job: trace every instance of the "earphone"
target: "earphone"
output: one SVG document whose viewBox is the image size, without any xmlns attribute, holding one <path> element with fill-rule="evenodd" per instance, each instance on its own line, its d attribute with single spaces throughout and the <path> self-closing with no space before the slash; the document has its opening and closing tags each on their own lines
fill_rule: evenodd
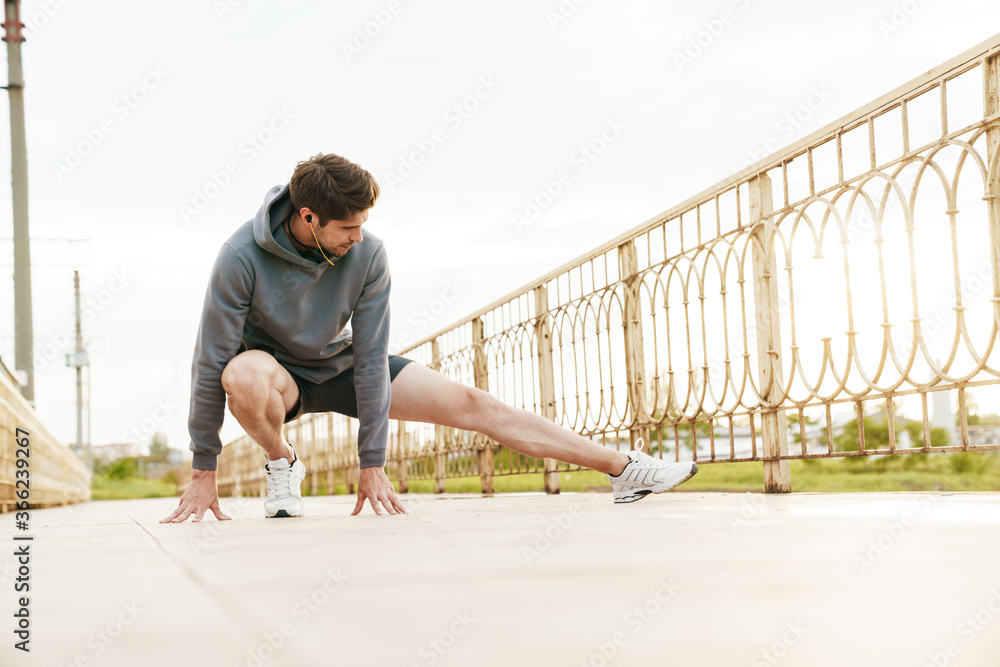
<svg viewBox="0 0 1000 667">
<path fill-rule="evenodd" d="M 307 215 L 306 218 L 307 223 L 310 223 L 311 225 L 312 219 L 312 215 Z"/>
</svg>

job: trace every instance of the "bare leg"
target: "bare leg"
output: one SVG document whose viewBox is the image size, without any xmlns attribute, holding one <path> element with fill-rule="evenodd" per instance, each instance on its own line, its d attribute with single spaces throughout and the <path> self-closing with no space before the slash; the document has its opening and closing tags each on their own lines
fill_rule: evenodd
<svg viewBox="0 0 1000 667">
<path fill-rule="evenodd" d="M 264 450 L 271 461 L 283 458 L 292 459 L 292 451 L 281 432 L 286 413 L 293 407 L 299 396 L 298 387 L 290 375 L 271 355 L 259 350 L 250 350 L 237 355 L 227 365 L 222 376 L 222 385 L 228 396 L 228 406 L 233 415 L 245 430 Z"/>
<path fill-rule="evenodd" d="M 403 368 L 392 383 L 390 417 L 397 420 L 426 422 L 480 432 L 512 450 L 537 458 L 550 458 L 612 474 L 620 474 L 629 460 L 627 455 L 601 446 L 561 426 L 555 424 L 533 413 L 506 405 L 487 392 L 455 382 L 445 376 L 418 363 L 410 363 Z"/>
</svg>

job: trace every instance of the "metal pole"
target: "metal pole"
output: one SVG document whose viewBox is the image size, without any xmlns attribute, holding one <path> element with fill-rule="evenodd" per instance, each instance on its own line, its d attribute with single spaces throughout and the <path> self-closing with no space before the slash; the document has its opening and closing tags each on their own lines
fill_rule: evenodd
<svg viewBox="0 0 1000 667">
<path fill-rule="evenodd" d="M 447 449 L 446 445 L 447 427 L 435 424 L 435 436 L 433 450 L 435 458 L 434 472 L 435 476 L 435 493 L 446 493 L 447 463 Z M 431 369 L 441 372 L 441 357 L 439 340 L 435 338 L 432 342 L 432 360 Z"/>
<path fill-rule="evenodd" d="M 81 362 L 81 355 L 83 349 L 81 315 L 79 271 L 75 269 L 74 276 L 76 327 L 76 355 L 74 355 L 74 364 L 76 368 L 76 398 L 77 420 L 77 451 L 81 451 L 83 447 L 83 366 Z M 89 470 L 93 473 L 90 445 L 88 437 L 86 461 Z"/>
<path fill-rule="evenodd" d="M 7 87 L 10 103 L 12 170 L 14 270 L 15 312 L 15 367 L 27 375 L 21 389 L 23 396 L 34 406 L 33 334 L 28 211 L 28 188 L 23 89 L 24 85 L 21 58 L 21 44 L 24 40 L 21 30 L 23 25 L 19 20 L 19 0 L 5 0 L 4 40 L 7 44 L 9 70 Z"/>
<path fill-rule="evenodd" d="M 484 346 L 484 319 L 481 317 L 471 320 L 474 351 L 473 363 L 475 386 L 485 392 L 489 393 L 489 381 L 487 359 Z M 480 434 L 475 434 L 476 439 L 484 446 L 479 451 L 478 459 L 482 493 L 491 496 L 494 492 L 494 463 L 493 444 L 490 439 Z"/>
<path fill-rule="evenodd" d="M 544 284 L 534 288 L 535 304 L 535 336 L 537 344 L 539 375 L 539 405 L 541 416 L 550 421 L 556 422 L 557 416 L 554 377 L 554 368 L 552 356 L 551 327 L 547 292 L 547 288 Z M 543 461 L 544 471 L 544 489 L 546 493 L 555 494 L 560 493 L 560 475 L 557 460 L 546 457 Z"/>
<path fill-rule="evenodd" d="M 618 247 L 621 278 L 625 285 L 624 294 L 623 325 L 627 387 L 631 421 L 629 430 L 630 450 L 635 450 L 638 440 L 643 439 L 648 454 L 653 446 L 648 426 L 650 419 L 648 412 L 646 391 L 644 349 L 641 310 L 641 278 L 638 274 L 639 270 L 638 258 L 634 240 L 629 240 Z M 675 453 L 675 460 L 680 461 L 679 445 Z"/>
<path fill-rule="evenodd" d="M 76 414 L 77 420 L 76 441 L 78 450 L 81 450 L 83 445 L 83 430 L 82 415 L 83 397 L 82 366 L 76 363 Z M 76 352 L 79 352 L 82 348 L 81 314 L 80 307 L 80 288 L 79 273 L 76 269 L 74 272 L 74 280 L 76 328 Z"/>
<path fill-rule="evenodd" d="M 87 452 L 87 465 L 92 477 L 94 472 L 92 453 L 91 448 L 92 444 L 91 435 L 91 374 L 88 362 L 87 371 L 87 391 L 86 395 L 87 411 L 87 438 L 86 442 Z"/>
<path fill-rule="evenodd" d="M 986 198 L 988 205 L 994 312 L 995 323 L 1000 327 L 1000 155 L 1000 129 L 995 123 L 987 131 L 987 161 L 990 171 Z M 985 100 L 984 116 L 988 118 L 1000 113 L 1000 55 L 994 55 L 985 60 L 984 84 Z"/>
<path fill-rule="evenodd" d="M 751 179 L 749 185 L 751 221 L 754 226 L 751 238 L 754 304 L 756 321 L 761 409 L 760 416 L 764 455 L 765 493 L 791 493 L 790 465 L 787 458 L 779 458 L 788 455 L 787 417 L 784 410 L 780 408 L 785 398 L 783 385 L 784 377 L 782 368 L 776 237 L 774 224 L 771 182 L 769 177 L 762 173 Z"/>
</svg>

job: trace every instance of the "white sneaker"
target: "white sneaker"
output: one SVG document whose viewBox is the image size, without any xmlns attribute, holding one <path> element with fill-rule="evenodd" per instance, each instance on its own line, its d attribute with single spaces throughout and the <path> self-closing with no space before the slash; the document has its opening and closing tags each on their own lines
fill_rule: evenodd
<svg viewBox="0 0 1000 667">
<path fill-rule="evenodd" d="M 655 458 L 641 451 L 644 442 L 640 439 L 636 450 L 629 452 L 630 461 L 619 476 L 607 474 L 613 489 L 614 503 L 627 503 L 636 501 L 651 493 L 661 493 L 677 486 L 694 476 L 698 470 L 696 463 L 690 461 L 684 462 L 670 462 Z"/>
<path fill-rule="evenodd" d="M 300 460 L 292 446 L 293 460 L 290 465 L 286 457 L 273 461 L 267 460 L 265 465 L 267 488 L 267 498 L 264 504 L 266 517 L 292 517 L 303 516 L 303 504 L 301 494 L 301 485 L 306 475 L 306 468 Z"/>
</svg>

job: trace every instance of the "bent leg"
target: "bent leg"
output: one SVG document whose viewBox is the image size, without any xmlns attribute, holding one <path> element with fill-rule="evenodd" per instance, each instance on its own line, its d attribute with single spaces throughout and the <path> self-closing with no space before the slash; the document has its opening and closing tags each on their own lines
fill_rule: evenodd
<svg viewBox="0 0 1000 667">
<path fill-rule="evenodd" d="M 260 350 L 249 350 L 239 354 L 228 363 L 222 375 L 222 385 L 228 396 L 228 406 L 233 415 L 250 436 L 264 449 L 269 460 L 284 458 L 291 460 L 292 452 L 282 435 L 281 431 L 286 413 L 294 406 L 299 397 L 299 389 L 292 377 L 270 354 Z"/>
<path fill-rule="evenodd" d="M 512 450 L 537 458 L 550 458 L 612 474 L 620 474 L 629 460 L 626 454 L 603 447 L 572 431 L 531 412 L 506 405 L 487 392 L 455 382 L 440 373 L 414 362 L 406 365 L 392 382 L 391 393 L 390 418 L 398 420 L 424 422 L 480 432 Z"/>
</svg>

